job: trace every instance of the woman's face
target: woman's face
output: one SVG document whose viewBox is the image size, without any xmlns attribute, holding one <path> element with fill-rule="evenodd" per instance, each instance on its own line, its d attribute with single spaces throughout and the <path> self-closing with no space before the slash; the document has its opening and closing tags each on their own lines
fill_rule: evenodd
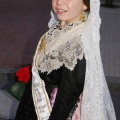
<svg viewBox="0 0 120 120">
<path fill-rule="evenodd" d="M 80 18 L 81 13 L 88 8 L 84 5 L 83 0 L 52 0 L 52 5 L 53 9 L 57 16 L 60 21 L 66 23 L 64 24 L 72 23 L 79 20 Z"/>
</svg>

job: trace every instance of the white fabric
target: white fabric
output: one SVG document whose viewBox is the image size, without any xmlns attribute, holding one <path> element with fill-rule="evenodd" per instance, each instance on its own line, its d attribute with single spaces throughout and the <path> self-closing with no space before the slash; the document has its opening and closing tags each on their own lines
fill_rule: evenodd
<svg viewBox="0 0 120 120">
<path fill-rule="evenodd" d="M 90 31 L 92 27 L 92 24 L 90 24 L 91 19 L 92 15 L 90 14 L 84 28 L 84 31 L 82 35 L 82 41 L 84 45 L 86 62 L 86 72 L 85 83 L 84 88 L 82 101 L 81 116 L 81 120 L 116 120 L 115 114 L 114 112 L 114 108 L 112 103 L 111 98 L 106 82 L 103 70 L 100 54 L 99 47 L 99 34 L 96 32 L 100 32 L 96 30 L 93 30 L 91 33 Z M 93 26 L 93 29 L 95 28 L 94 27 L 98 27 L 99 29 L 99 24 L 98 26 Z M 95 25 L 94 23 L 93 25 Z"/>
<path fill-rule="evenodd" d="M 51 13 L 51 18 L 48 24 L 48 26 L 50 29 L 52 25 L 58 22 L 57 19 L 57 18 L 54 14 L 52 10 Z"/>
<path fill-rule="evenodd" d="M 86 62 L 86 72 L 84 88 L 83 93 L 81 111 L 81 120 L 116 120 L 116 118 L 113 105 L 109 91 L 106 82 L 103 70 L 101 59 L 99 43 L 100 39 L 100 35 L 99 30 L 101 21 L 99 15 L 100 1 L 98 0 L 90 0 L 90 12 L 87 20 L 84 26 L 83 33 L 82 31 L 82 36 L 80 37 L 83 44 L 84 51 Z M 49 102 L 47 94 L 45 90 L 44 83 L 43 81 L 38 74 L 38 69 L 42 71 L 42 69 L 39 67 L 40 63 L 39 61 L 42 61 L 38 58 L 42 56 L 44 54 L 38 52 L 38 51 L 42 37 L 41 39 L 36 50 L 35 56 L 34 56 L 32 72 L 33 74 L 33 83 L 32 87 L 34 104 L 35 104 L 37 116 L 38 116 L 38 120 L 48 120 L 51 110 L 50 102 Z M 49 23 L 49 27 L 51 27 L 54 23 L 58 23 L 54 16 L 54 14 L 52 14 L 52 18 L 50 22 Z M 79 36 L 80 34 L 81 36 L 81 29 L 78 28 L 80 27 L 75 27 L 76 31 L 75 33 Z M 51 47 L 52 49 L 47 52 L 47 54 L 59 47 L 55 43 L 54 47 L 55 48 Z M 66 36 L 62 36 L 62 38 L 57 40 L 63 40 L 64 37 L 66 41 L 67 39 L 68 41 L 67 34 Z M 74 38 L 75 34 L 68 34 L 71 35 L 69 36 Z M 57 65 L 56 70 L 57 68 L 62 65 Z M 35 92 L 37 89 L 37 95 L 36 92 Z M 43 72 L 46 71 L 45 69 Z M 47 72 L 51 72 L 51 69 L 50 71 Z M 38 98 L 38 100 L 35 99 Z"/>
<path fill-rule="evenodd" d="M 99 0 L 90 0 L 90 13 L 86 23 L 84 29 L 82 36 L 82 41 L 84 45 L 86 60 L 86 73 L 84 89 L 83 93 L 81 113 L 81 120 L 116 120 L 114 109 L 111 98 L 106 82 L 103 70 L 101 59 L 99 43 L 100 39 L 100 35 L 99 31 L 101 20 L 99 16 L 100 2 Z"/>
<path fill-rule="evenodd" d="M 39 52 L 37 56 L 37 58 L 38 70 L 42 72 L 46 72 L 46 70 L 48 74 L 52 71 L 59 68 L 64 64 L 68 69 L 73 70 L 75 66 L 77 63 L 77 59 L 80 59 L 80 61 L 83 57 L 84 50 L 83 45 L 82 41 L 81 43 L 81 38 L 82 30 L 85 24 L 80 21 L 79 21 L 77 22 L 70 26 L 70 25 L 65 26 L 63 29 L 59 30 L 57 27 L 57 29 L 53 29 L 57 26 L 56 25 L 52 26 L 48 32 L 49 33 L 45 34 L 46 45 L 45 48 L 45 53 L 44 55 L 44 50 Z M 74 32 L 75 31 L 77 32 Z"/>
</svg>

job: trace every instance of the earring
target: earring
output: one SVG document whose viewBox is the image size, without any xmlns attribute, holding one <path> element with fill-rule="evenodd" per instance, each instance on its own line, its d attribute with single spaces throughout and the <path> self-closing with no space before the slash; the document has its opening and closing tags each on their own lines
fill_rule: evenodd
<svg viewBox="0 0 120 120">
<path fill-rule="evenodd" d="M 85 14 L 84 10 L 80 17 L 80 21 L 85 22 L 87 18 L 86 12 Z"/>
</svg>

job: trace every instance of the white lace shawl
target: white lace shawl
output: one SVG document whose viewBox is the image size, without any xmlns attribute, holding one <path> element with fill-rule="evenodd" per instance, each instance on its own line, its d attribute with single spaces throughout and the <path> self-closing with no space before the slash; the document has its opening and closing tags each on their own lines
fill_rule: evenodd
<svg viewBox="0 0 120 120">
<path fill-rule="evenodd" d="M 106 82 L 103 70 L 101 59 L 99 43 L 100 39 L 99 29 L 101 21 L 99 15 L 99 7 L 100 3 L 99 0 L 90 0 L 90 12 L 82 33 L 81 39 L 83 46 L 85 55 L 86 63 L 86 71 L 84 88 L 83 93 L 81 111 L 81 120 L 116 120 L 116 118 L 113 105 L 109 91 Z M 48 120 L 50 115 L 51 109 L 50 103 L 46 92 L 45 89 L 43 80 L 39 77 L 37 63 L 37 56 L 40 43 L 41 42 L 39 42 L 33 62 L 32 72 L 33 74 L 33 84 L 32 86 L 33 98 L 38 118 L 38 120 Z M 57 22 L 54 17 L 54 14 L 49 24 L 50 27 L 53 23 Z M 76 32 L 80 34 L 79 31 L 79 26 Z M 74 37 L 73 33 L 70 37 Z M 43 72 L 45 71 L 47 70 L 43 70 Z M 60 63 L 59 66 L 61 65 Z"/>
<path fill-rule="evenodd" d="M 80 20 L 72 25 L 66 25 L 64 28 L 60 29 L 59 28 L 55 29 L 57 25 L 56 24 L 51 27 L 47 34 L 45 34 L 45 38 L 46 42 L 45 51 L 43 50 L 39 52 L 38 51 L 37 58 L 38 70 L 42 72 L 46 72 L 46 70 L 48 74 L 52 71 L 59 68 L 64 64 L 68 69 L 73 70 L 75 66 L 77 63 L 77 59 L 80 59 L 80 61 L 83 57 L 84 50 L 83 47 L 83 43 L 81 41 L 81 37 L 82 31 L 84 24 Z M 78 32 L 73 32 L 76 31 Z M 78 29 L 79 31 L 77 31 Z M 80 27 L 80 30 L 79 29 Z"/>
</svg>

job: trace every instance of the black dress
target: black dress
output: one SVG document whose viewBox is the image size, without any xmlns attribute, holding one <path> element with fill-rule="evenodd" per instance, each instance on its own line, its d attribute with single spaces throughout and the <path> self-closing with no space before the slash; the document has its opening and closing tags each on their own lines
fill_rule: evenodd
<svg viewBox="0 0 120 120">
<path fill-rule="evenodd" d="M 56 96 L 55 102 L 50 116 L 49 120 L 66 120 L 69 116 L 69 120 L 73 117 L 72 116 L 75 110 L 77 101 L 79 101 L 79 97 L 82 91 L 83 91 L 85 76 L 86 61 L 84 57 L 83 58 L 82 60 L 78 60 L 76 65 L 73 71 L 72 71 L 68 69 L 63 65 L 63 66 L 56 70 L 54 70 L 49 74 L 47 76 L 47 72 L 43 73 L 39 72 L 40 77 L 44 80 L 45 84 L 45 87 L 49 97 L 49 99 L 53 99 L 51 97 L 51 93 L 54 88 L 57 87 L 58 87 L 58 92 Z M 27 85 L 23 95 L 20 102 L 16 115 L 15 120 L 37 120 L 37 116 L 36 114 L 32 96 L 31 85 L 32 82 L 30 81 Z"/>
</svg>

